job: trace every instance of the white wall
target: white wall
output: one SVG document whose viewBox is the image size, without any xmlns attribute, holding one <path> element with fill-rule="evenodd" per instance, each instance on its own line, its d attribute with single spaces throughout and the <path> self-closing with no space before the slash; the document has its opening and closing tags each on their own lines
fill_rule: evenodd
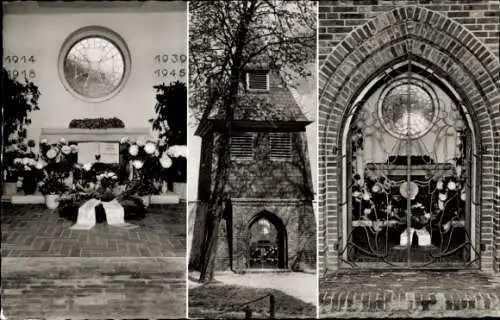
<svg viewBox="0 0 500 320">
<path fill-rule="evenodd" d="M 159 80 L 154 74 L 154 70 L 161 68 L 171 69 L 174 64 L 159 65 L 153 60 L 156 54 L 187 54 L 187 40 L 186 11 L 174 6 L 157 4 L 158 8 L 151 10 L 126 10 L 118 5 L 114 8 L 97 9 L 73 8 L 33 8 L 27 13 L 19 10 L 12 13 L 6 12 L 4 18 L 4 56 L 35 56 L 36 63 L 16 64 L 3 62 L 6 69 L 34 69 L 37 77 L 32 81 L 39 86 L 41 96 L 39 100 L 40 110 L 31 114 L 32 123 L 28 131 L 28 137 L 38 140 L 41 128 L 58 127 L 67 127 L 71 120 L 77 118 L 118 117 L 124 121 L 126 127 L 151 127 L 147 120 L 154 116 L 155 92 L 153 85 L 163 82 L 169 83 L 177 79 L 186 82 L 187 76 L 175 78 L 171 76 Z M 125 40 L 131 54 L 131 72 L 126 84 L 120 92 L 107 101 L 96 103 L 82 101 L 66 90 L 59 77 L 58 68 L 58 59 L 62 45 L 70 33 L 82 27 L 91 25 L 107 27 L 117 33 Z M 186 68 L 187 63 L 174 65 L 178 75 L 180 68 Z"/>
</svg>

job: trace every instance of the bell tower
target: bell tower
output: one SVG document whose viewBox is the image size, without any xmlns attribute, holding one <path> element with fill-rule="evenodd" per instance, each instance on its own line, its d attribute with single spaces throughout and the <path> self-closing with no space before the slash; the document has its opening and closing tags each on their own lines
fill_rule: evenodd
<svg viewBox="0 0 500 320">
<path fill-rule="evenodd" d="M 220 270 L 269 269 L 285 269 L 316 268 L 316 229 L 313 208 L 313 192 L 309 156 L 307 151 L 306 126 L 311 123 L 304 114 L 280 73 L 262 64 L 254 64 L 246 69 L 241 80 L 239 102 L 234 111 L 234 118 L 231 129 L 231 166 L 227 192 L 230 198 L 230 210 L 221 226 L 217 250 L 216 269 Z M 207 201 L 214 182 L 216 147 L 222 128 L 223 114 L 217 109 L 211 116 L 201 122 L 196 132 L 202 139 L 202 150 L 201 155 L 198 193 L 200 202 Z M 194 237 L 201 237 L 204 233 L 199 221 L 204 221 L 203 212 L 199 211 L 197 215 Z M 199 240 L 194 239 L 193 245 L 194 251 Z"/>
</svg>

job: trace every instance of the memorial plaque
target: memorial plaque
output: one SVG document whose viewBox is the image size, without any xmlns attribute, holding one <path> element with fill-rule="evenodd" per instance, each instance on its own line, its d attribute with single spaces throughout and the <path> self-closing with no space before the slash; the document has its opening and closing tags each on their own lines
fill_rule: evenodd
<svg viewBox="0 0 500 320">
<path fill-rule="evenodd" d="M 100 153 L 99 147 L 99 143 L 97 142 L 80 142 L 82 143 L 78 143 L 78 154 L 77 161 L 82 164 L 91 163 L 95 162 L 95 156 Z"/>
<path fill-rule="evenodd" d="M 106 163 L 119 163 L 119 143 L 95 142 L 82 142 L 77 144 L 79 149 L 77 162 L 82 164 L 95 162 L 95 156 L 99 154 L 101 157 L 99 162 Z"/>
<path fill-rule="evenodd" d="M 99 143 L 99 149 L 101 157 L 100 161 L 104 163 L 119 163 L 119 143 L 107 143 L 101 142 L 103 143 Z"/>
</svg>

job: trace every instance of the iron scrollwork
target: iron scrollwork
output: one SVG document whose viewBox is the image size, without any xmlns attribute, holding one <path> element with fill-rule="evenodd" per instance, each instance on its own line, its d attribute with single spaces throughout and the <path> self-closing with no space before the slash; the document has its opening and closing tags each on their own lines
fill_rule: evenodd
<svg viewBox="0 0 500 320">
<path fill-rule="evenodd" d="M 457 107 L 450 100 L 435 92 L 431 84 L 409 71 L 391 80 L 381 92 L 370 99 L 356 112 L 350 131 L 350 151 L 346 162 L 348 166 L 347 205 L 348 211 L 347 240 L 340 254 L 343 261 L 353 266 L 358 266 L 363 263 L 411 267 L 461 267 L 470 265 L 480 258 L 471 238 L 471 209 L 472 197 L 471 176 L 473 152 L 469 129 Z M 378 103 L 372 102 L 377 98 Z"/>
</svg>

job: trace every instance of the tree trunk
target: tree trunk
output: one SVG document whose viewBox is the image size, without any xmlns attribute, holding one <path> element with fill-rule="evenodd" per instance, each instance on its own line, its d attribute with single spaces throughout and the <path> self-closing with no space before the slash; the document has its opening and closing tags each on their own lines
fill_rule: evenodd
<svg viewBox="0 0 500 320">
<path fill-rule="evenodd" d="M 230 83 L 228 93 L 224 100 L 225 117 L 224 122 L 224 130 L 221 135 L 220 139 L 220 143 L 217 149 L 219 156 L 217 162 L 215 184 L 210 200 L 208 215 L 209 218 L 206 224 L 205 235 L 202 253 L 200 271 L 200 282 L 213 281 L 217 243 L 219 228 L 224 212 L 223 203 L 226 198 L 225 192 L 231 166 L 230 151 L 230 146 L 231 128 L 234 117 L 234 108 L 237 104 L 239 86 L 242 69 L 243 54 L 245 43 L 248 33 L 248 27 L 253 17 L 256 7 L 256 1 L 251 1 L 247 7 L 248 2 L 244 2 L 235 43 L 235 48 L 230 73 Z"/>
</svg>

